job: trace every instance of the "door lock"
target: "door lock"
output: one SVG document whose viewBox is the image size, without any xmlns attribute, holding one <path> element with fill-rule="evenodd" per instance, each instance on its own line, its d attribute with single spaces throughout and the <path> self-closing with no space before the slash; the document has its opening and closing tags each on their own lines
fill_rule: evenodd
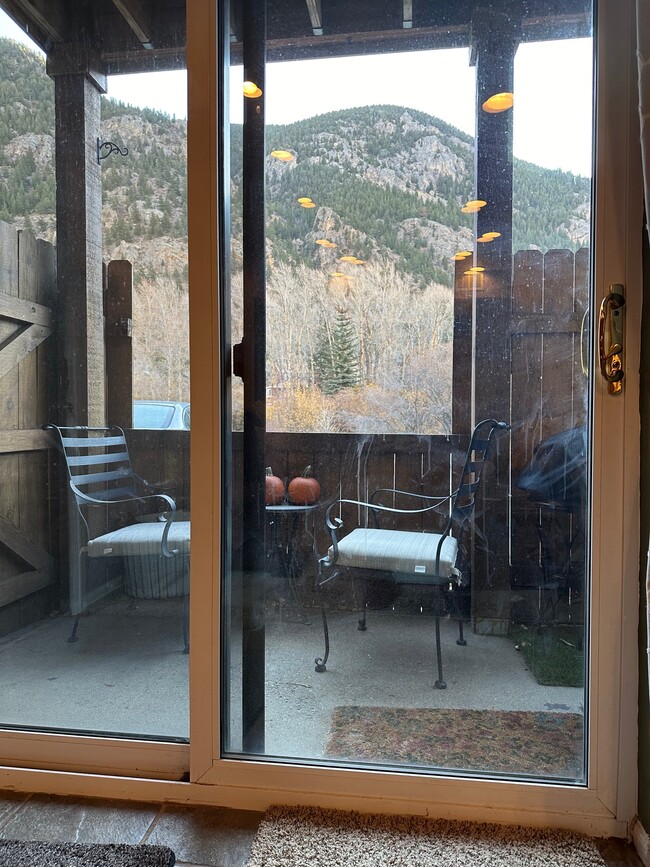
<svg viewBox="0 0 650 867">
<path fill-rule="evenodd" d="M 599 350 L 601 374 L 608 384 L 608 390 L 610 394 L 621 394 L 623 388 L 622 381 L 624 377 L 623 362 L 623 339 L 624 325 L 623 308 L 626 302 L 622 293 L 624 288 L 622 284 L 611 284 L 609 294 L 601 301 L 599 320 Z"/>
</svg>

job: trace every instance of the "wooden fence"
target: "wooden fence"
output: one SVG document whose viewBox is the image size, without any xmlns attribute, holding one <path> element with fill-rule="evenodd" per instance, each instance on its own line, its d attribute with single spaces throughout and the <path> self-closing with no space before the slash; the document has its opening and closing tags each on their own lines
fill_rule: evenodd
<svg viewBox="0 0 650 867">
<path fill-rule="evenodd" d="M 505 344 L 507 394 L 496 393 L 503 385 L 495 384 L 495 400 L 513 427 L 509 447 L 500 444 L 496 473 L 492 474 L 481 510 L 480 527 L 486 538 L 496 540 L 493 561 L 498 563 L 499 581 L 495 580 L 494 568 L 475 563 L 476 619 L 508 621 L 511 588 L 539 585 L 538 511 L 515 482 L 542 439 L 584 423 L 587 391 L 581 364 L 581 332 L 588 295 L 588 250 L 572 253 L 560 249 L 543 255 L 537 251 L 521 251 L 513 259 L 512 282 L 504 294 L 502 329 L 491 335 L 472 333 L 472 309 L 465 286 L 457 284 L 454 345 L 454 414 L 469 420 L 472 378 L 486 391 L 493 383 L 481 379 L 481 360 L 492 356 L 491 340 Z M 66 511 L 54 454 L 40 425 L 62 414 L 57 404 L 57 355 L 53 338 L 56 273 L 54 248 L 0 223 L 0 529 L 0 632 L 5 612 L 13 608 L 13 629 L 18 624 L 14 610 L 21 599 L 35 599 L 40 591 L 64 595 L 67 578 L 66 527 L 58 524 Z M 412 435 L 268 434 L 266 461 L 277 475 L 290 479 L 311 464 L 322 486 L 324 503 L 340 496 L 363 500 L 375 488 L 386 486 L 426 492 L 448 490 L 458 471 L 469 428 L 468 421 L 451 437 L 420 437 Z M 131 348 L 130 314 L 131 263 L 111 263 L 107 270 L 105 299 L 108 420 L 129 427 L 132 399 L 129 371 Z M 186 432 L 130 431 L 128 435 L 135 467 L 147 479 L 165 484 L 183 508 L 189 508 L 189 436 Z M 241 543 L 240 503 L 237 492 L 242 462 L 240 436 L 233 435 L 233 550 Z M 314 567 L 314 555 L 325 551 L 329 541 L 321 521 L 304 543 L 303 558 Z"/>
<path fill-rule="evenodd" d="M 0 632 L 16 627 L 46 611 L 51 602 L 47 591 L 56 581 L 55 558 L 58 539 L 49 501 L 49 437 L 39 428 L 51 418 L 55 392 L 56 358 L 53 338 L 56 273 L 55 251 L 52 246 L 0 222 Z M 29 605 L 19 604 L 29 596 Z"/>
</svg>

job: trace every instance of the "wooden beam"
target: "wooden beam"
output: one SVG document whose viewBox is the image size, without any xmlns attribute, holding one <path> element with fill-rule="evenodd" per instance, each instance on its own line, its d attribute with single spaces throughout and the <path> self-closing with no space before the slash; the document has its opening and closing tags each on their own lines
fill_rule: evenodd
<svg viewBox="0 0 650 867">
<path fill-rule="evenodd" d="M 526 334 L 577 334 L 581 333 L 582 316 L 573 314 L 565 318 L 560 319 L 556 314 L 536 314 L 532 313 L 524 316 L 518 315 L 512 317 L 509 331 L 511 335 Z"/>
<path fill-rule="evenodd" d="M 152 32 L 152 25 L 150 16 L 148 11 L 140 0 L 113 0 L 114 4 L 123 17 L 138 40 L 145 49 L 149 50 L 154 48 Z"/>
<path fill-rule="evenodd" d="M 0 380 L 51 334 L 53 329 L 37 325 L 31 325 L 26 328 L 18 331 L 13 334 L 0 345 Z"/>
<path fill-rule="evenodd" d="M 52 311 L 47 307 L 0 292 L 0 317 L 11 319 L 24 323 L 40 325 L 50 328 L 54 326 Z"/>
<path fill-rule="evenodd" d="M 0 515 L 0 544 L 5 546 L 9 551 L 34 569 L 49 573 L 53 571 L 53 558 L 43 549 L 31 542 L 28 537 L 5 518 Z"/>
<path fill-rule="evenodd" d="M 56 440 L 51 432 L 38 429 L 31 429 L 29 430 L 0 430 L 0 454 L 28 452 L 47 449 L 56 447 Z"/>
<path fill-rule="evenodd" d="M 0 581 L 0 607 L 3 607 L 52 584 L 54 580 L 53 572 L 45 570 L 32 570 L 9 577 Z"/>
<path fill-rule="evenodd" d="M 306 0 L 306 3 L 314 36 L 323 36 L 322 10 L 322 5 L 321 0 Z"/>
<path fill-rule="evenodd" d="M 33 22 L 51 42 L 61 42 L 66 41 L 69 32 L 68 23 L 68 17 L 63 0 L 3 0 L 2 5 L 17 22 L 30 35 L 29 27 Z"/>
</svg>

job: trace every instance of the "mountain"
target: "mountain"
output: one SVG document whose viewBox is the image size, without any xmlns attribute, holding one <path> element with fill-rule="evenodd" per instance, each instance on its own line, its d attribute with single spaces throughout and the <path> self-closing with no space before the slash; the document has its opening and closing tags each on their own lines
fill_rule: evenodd
<svg viewBox="0 0 650 867">
<path fill-rule="evenodd" d="M 472 218 L 459 210 L 473 195 L 474 145 L 471 137 L 441 120 L 414 110 L 385 105 L 332 112 L 284 126 L 267 127 L 267 152 L 286 148 L 297 157 L 288 163 L 267 157 L 267 236 L 271 257 L 283 262 L 304 262 L 306 257 L 316 268 L 332 259 L 328 251 L 313 244 L 322 234 L 364 260 L 378 254 L 396 260 L 401 271 L 414 275 L 423 285 L 432 281 L 451 286 L 453 275 L 451 258 L 457 250 L 472 248 Z M 517 159 L 514 166 L 513 249 L 577 248 L 588 243 L 590 180 L 560 171 L 551 171 Z M 233 213 L 241 207 L 241 126 L 232 129 Z M 304 211 L 296 203 L 300 196 L 309 196 L 318 207 Z"/>
<path fill-rule="evenodd" d="M 326 113 L 288 125 L 267 127 L 266 193 L 268 429 L 325 430 L 447 431 L 450 423 L 453 254 L 473 246 L 471 217 L 459 209 L 473 194 L 473 138 L 438 119 L 405 107 L 379 105 Z M 102 98 L 101 138 L 128 148 L 128 156 L 113 155 L 101 163 L 103 259 L 124 258 L 134 263 L 134 388 L 136 398 L 188 400 L 189 360 L 187 314 L 187 125 L 184 119 Z M 0 218 L 55 243 L 54 86 L 39 55 L 9 40 L 0 39 Z M 514 249 L 576 248 L 589 242 L 590 180 L 515 160 L 513 229 Z M 233 343 L 240 339 L 242 323 L 242 126 L 231 126 L 232 317 Z M 270 155 L 275 148 L 288 149 L 296 158 L 284 162 Z M 365 265 L 337 264 L 342 254 L 358 257 Z M 314 207 L 301 208 L 297 199 L 310 196 Z M 316 244 L 326 238 L 337 247 Z"/>
</svg>

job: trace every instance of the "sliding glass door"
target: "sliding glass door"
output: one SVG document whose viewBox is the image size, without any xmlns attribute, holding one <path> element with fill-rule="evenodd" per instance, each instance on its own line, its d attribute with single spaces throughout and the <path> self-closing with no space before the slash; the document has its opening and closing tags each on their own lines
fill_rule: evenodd
<svg viewBox="0 0 650 867">
<path fill-rule="evenodd" d="M 601 424 L 625 410 L 624 351 L 618 348 L 625 308 L 624 284 L 623 262 L 604 267 L 605 238 L 597 209 L 606 201 L 601 176 L 607 125 L 594 123 L 594 64 L 607 53 L 592 7 L 566 8 L 542 23 L 532 10 L 422 5 L 408 21 L 370 9 L 362 21 L 352 8 L 312 10 L 311 33 L 299 39 L 300 24 L 288 10 L 266 3 L 266 18 L 258 3 L 230 26 L 224 149 L 228 154 L 229 266 L 223 283 L 224 358 L 233 360 L 223 399 L 225 503 L 223 533 L 229 541 L 222 577 L 223 680 L 220 751 L 224 758 L 439 776 L 558 783 L 585 788 L 596 779 L 589 771 L 590 645 L 597 631 L 592 602 L 601 567 L 593 533 L 602 503 Z M 595 307 L 602 301 L 602 372 L 594 354 Z"/>
</svg>

